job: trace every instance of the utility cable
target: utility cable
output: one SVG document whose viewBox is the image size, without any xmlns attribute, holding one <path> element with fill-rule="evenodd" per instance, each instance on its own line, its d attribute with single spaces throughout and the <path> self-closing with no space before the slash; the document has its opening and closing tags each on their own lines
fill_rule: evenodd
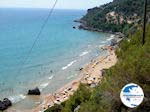
<svg viewBox="0 0 150 112">
<path fill-rule="evenodd" d="M 20 74 L 24 65 L 32 52 L 34 47 L 41 35 L 48 21 L 51 16 L 58 1 L 59 0 L 55 0 L 54 4 L 50 10 L 48 15 L 41 27 L 39 32 L 38 32 L 36 37 L 30 49 L 25 58 L 21 64 L 20 69 L 19 67 L 18 73 Z"/>
</svg>

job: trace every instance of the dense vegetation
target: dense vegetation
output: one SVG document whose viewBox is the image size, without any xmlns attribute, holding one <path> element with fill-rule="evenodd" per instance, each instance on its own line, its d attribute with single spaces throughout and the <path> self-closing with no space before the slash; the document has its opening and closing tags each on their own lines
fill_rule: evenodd
<svg viewBox="0 0 150 112">
<path fill-rule="evenodd" d="M 130 112 L 149 112 L 150 110 L 150 37 L 150 25 L 147 25 L 146 36 L 146 42 L 144 46 L 142 46 L 142 37 L 141 39 L 142 32 L 143 31 L 139 30 L 133 35 L 131 35 L 120 43 L 120 47 L 116 50 L 116 53 L 118 57 L 118 61 L 116 65 L 106 71 L 106 74 L 101 84 L 95 88 L 90 88 L 86 85 L 80 85 L 80 87 L 70 99 L 60 105 L 56 105 L 53 107 L 47 110 L 46 112 L 74 112 L 74 111 L 77 107 L 79 108 L 77 112 Z M 120 96 L 120 92 L 122 87 L 127 84 L 132 82 L 138 84 L 143 88 L 145 95 L 144 101 L 143 102 L 139 107 L 134 109 L 130 109 L 126 107 L 121 103 Z"/>
<path fill-rule="evenodd" d="M 139 0 L 114 0 L 113 2 L 93 9 L 88 10 L 87 15 L 82 18 L 87 25 L 91 27 L 105 30 L 116 31 L 122 31 L 129 32 L 132 28 L 136 23 L 136 28 L 133 34 L 128 35 L 120 44 L 118 48 L 116 49 L 116 53 L 118 60 L 117 64 L 106 71 L 102 81 L 98 86 L 94 88 L 90 88 L 89 86 L 81 84 L 78 90 L 74 94 L 68 101 L 64 102 L 60 105 L 56 105 L 49 109 L 45 112 L 150 112 L 150 23 L 147 24 L 146 33 L 146 43 L 142 46 L 142 38 L 141 21 L 136 22 L 130 25 L 125 22 L 116 24 L 107 23 L 105 17 L 107 13 L 113 10 L 118 11 L 119 15 L 123 15 L 125 19 L 131 16 L 135 13 L 137 14 L 137 18 L 143 16 L 143 1 Z M 129 109 L 123 105 L 120 99 L 120 92 L 123 86 L 129 83 L 135 83 L 139 85 L 143 88 L 145 96 L 143 103 L 138 107 L 134 109 Z M 150 0 L 148 0 L 149 4 Z"/>
<path fill-rule="evenodd" d="M 84 26 L 88 26 L 87 27 L 99 29 L 103 31 L 121 32 L 125 33 L 128 29 L 136 23 L 141 21 L 143 16 L 144 4 L 144 0 L 113 0 L 113 2 L 103 5 L 99 7 L 96 7 L 92 9 L 89 9 L 87 14 L 81 19 Z M 150 0 L 148 0 L 148 6 L 147 11 L 150 11 Z M 114 16 L 108 14 L 112 12 L 114 12 L 115 15 Z"/>
</svg>

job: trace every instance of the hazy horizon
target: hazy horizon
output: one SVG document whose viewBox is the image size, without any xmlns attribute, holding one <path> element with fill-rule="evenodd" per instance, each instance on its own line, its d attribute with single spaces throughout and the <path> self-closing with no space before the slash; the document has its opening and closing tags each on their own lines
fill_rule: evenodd
<svg viewBox="0 0 150 112">
<path fill-rule="evenodd" d="M 45 9 L 50 8 L 53 6 L 54 2 L 54 0 L 42 0 L 44 1 L 38 0 L 21 0 L 23 1 L 17 0 L 1 0 L 0 3 L 0 8 L 41 8 Z M 94 7 L 102 5 L 108 3 L 113 1 L 111 0 L 87 0 L 89 1 L 85 0 L 78 0 L 74 1 L 66 0 L 58 0 L 57 4 L 56 5 L 55 9 L 80 9 L 84 10 Z"/>
</svg>

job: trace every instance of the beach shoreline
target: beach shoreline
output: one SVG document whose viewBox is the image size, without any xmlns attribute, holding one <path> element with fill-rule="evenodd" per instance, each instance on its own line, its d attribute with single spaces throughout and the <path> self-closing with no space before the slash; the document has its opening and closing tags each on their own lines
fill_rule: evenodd
<svg viewBox="0 0 150 112">
<path fill-rule="evenodd" d="M 82 68 L 80 70 L 80 74 L 78 78 L 65 85 L 61 88 L 56 91 L 55 93 L 51 94 L 49 94 L 41 96 L 43 100 L 43 102 L 38 106 L 32 110 L 30 111 L 33 112 L 42 112 L 50 107 L 51 107 L 55 104 L 60 104 L 65 101 L 69 99 L 69 98 L 78 88 L 80 84 L 80 83 L 87 84 L 92 87 L 96 86 L 97 85 L 102 81 L 103 75 L 102 71 L 103 69 L 107 69 L 111 67 L 116 64 L 117 60 L 117 58 L 115 54 L 115 48 L 114 48 L 111 46 L 106 46 L 105 49 L 108 53 L 107 52 L 105 56 L 100 56 L 96 59 L 95 60 L 91 60 L 91 62 Z"/>
</svg>

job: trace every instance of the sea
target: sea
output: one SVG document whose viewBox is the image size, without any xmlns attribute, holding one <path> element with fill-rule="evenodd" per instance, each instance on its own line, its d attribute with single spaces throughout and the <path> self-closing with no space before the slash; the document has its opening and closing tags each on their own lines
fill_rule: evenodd
<svg viewBox="0 0 150 112">
<path fill-rule="evenodd" d="M 73 26 L 77 27 L 80 24 L 73 21 L 79 19 L 86 14 L 86 10 L 64 10 L 58 9 L 54 10 L 42 32 L 36 42 L 35 41 L 38 34 L 41 28 L 49 13 L 49 9 L 37 9 L 15 8 L 0 8 L 0 100 L 6 97 L 10 99 L 15 107 L 19 110 L 27 109 L 31 109 L 37 106 L 37 102 L 41 102 L 41 99 L 29 97 L 27 94 L 28 90 L 37 87 L 40 89 L 42 94 L 53 93 L 64 85 L 79 77 L 79 68 L 83 67 L 99 56 L 106 55 L 107 52 L 100 49 L 101 46 L 108 45 L 114 36 L 110 34 L 90 31 L 75 29 L 74 30 Z"/>
</svg>

